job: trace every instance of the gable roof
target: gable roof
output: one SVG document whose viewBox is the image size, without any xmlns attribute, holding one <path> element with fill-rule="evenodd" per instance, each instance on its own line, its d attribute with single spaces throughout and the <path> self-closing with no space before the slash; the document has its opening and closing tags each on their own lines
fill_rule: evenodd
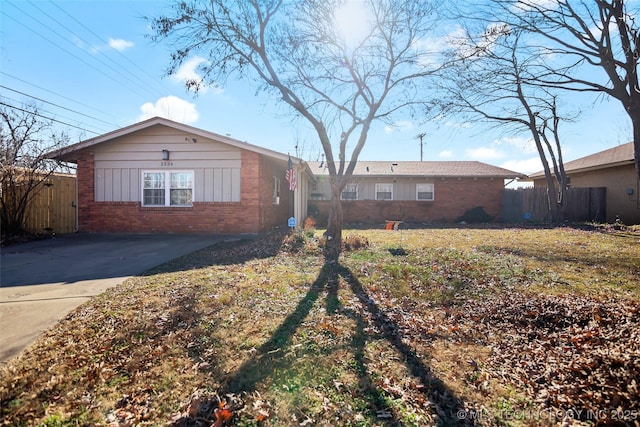
<svg viewBox="0 0 640 427">
<path fill-rule="evenodd" d="M 277 160 L 288 161 L 289 155 L 228 137 L 161 117 L 154 117 L 149 119 L 112 131 L 48 153 L 48 158 L 70 161 L 76 160 L 73 157 L 81 150 L 106 142 L 113 139 L 137 132 L 144 129 L 157 125 L 161 125 L 176 129 L 194 136 L 210 139 L 238 148 L 243 149 L 267 156 Z M 300 159 L 291 156 L 292 162 L 297 163 L 301 163 Z"/>
<path fill-rule="evenodd" d="M 634 155 L 633 142 L 630 142 L 605 150 L 565 163 L 564 168 L 566 172 L 582 172 L 626 165 L 634 163 Z M 540 171 L 528 176 L 531 178 L 537 178 L 544 177 L 544 171 Z"/>
<path fill-rule="evenodd" d="M 501 178 L 505 179 L 526 178 L 526 175 L 499 167 L 476 161 L 358 161 L 355 167 L 353 175 L 357 177 L 363 177 L 367 176 L 376 177 L 448 177 Z M 308 162 L 313 175 L 329 175 L 328 167 L 320 162 Z"/>
</svg>

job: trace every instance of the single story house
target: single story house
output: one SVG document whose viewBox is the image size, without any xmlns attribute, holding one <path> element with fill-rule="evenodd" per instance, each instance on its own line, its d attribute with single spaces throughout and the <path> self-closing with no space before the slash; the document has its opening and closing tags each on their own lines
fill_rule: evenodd
<svg viewBox="0 0 640 427">
<path fill-rule="evenodd" d="M 624 224 L 640 224 L 640 181 L 634 165 L 633 141 L 594 154 L 565 163 L 564 167 L 569 179 L 571 188 L 585 188 L 602 187 L 606 188 L 606 222 L 614 222 L 618 217 Z M 534 187 L 547 187 L 543 172 L 538 172 L 528 177 L 534 181 Z"/>
<path fill-rule="evenodd" d="M 166 119 L 157 117 L 51 152 L 49 157 L 77 164 L 77 212 L 78 230 L 82 232 L 199 232 L 226 233 L 257 233 L 281 224 L 286 227 L 288 218 L 294 216 L 300 223 L 307 215 L 308 182 L 312 177 L 305 163 L 288 155 Z M 296 191 L 290 191 L 286 177 L 290 159 L 297 181 Z"/>
<path fill-rule="evenodd" d="M 49 153 L 51 158 L 77 164 L 77 230 L 83 232 L 177 232 L 256 233 L 278 226 L 287 226 L 290 216 L 302 225 L 310 206 L 322 216 L 328 214 L 330 193 L 327 168 L 320 162 L 306 162 L 288 155 L 163 118 L 155 117 Z M 380 223 L 387 219 L 416 222 L 455 221 L 469 209 L 481 207 L 490 215 L 499 219 L 505 180 L 522 178 L 526 175 L 479 162 L 358 162 L 352 181 L 342 193 L 345 222 Z M 290 169 L 297 183 L 293 191 L 289 186 Z"/>
<path fill-rule="evenodd" d="M 482 207 L 486 213 L 499 220 L 502 210 L 502 194 L 506 181 L 527 177 L 525 175 L 502 168 L 476 161 L 360 161 L 356 165 L 352 179 L 341 194 L 343 205 L 344 221 L 348 223 L 381 223 L 387 220 L 398 220 L 410 222 L 453 222 L 473 208 Z M 310 202 L 319 213 L 320 218 L 328 216 L 330 193 L 329 174 L 325 162 L 309 162 L 309 166 L 316 180 L 310 183 Z"/>
</svg>

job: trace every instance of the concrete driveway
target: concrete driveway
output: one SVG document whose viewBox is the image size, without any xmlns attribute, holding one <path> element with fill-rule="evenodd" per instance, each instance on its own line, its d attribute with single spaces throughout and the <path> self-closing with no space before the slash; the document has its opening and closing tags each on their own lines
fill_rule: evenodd
<svg viewBox="0 0 640 427">
<path fill-rule="evenodd" d="M 0 364 L 4 364 L 28 346 L 45 330 L 51 327 L 73 309 L 90 298 L 123 281 L 128 277 L 139 274 L 155 266 L 223 240 L 237 239 L 241 236 L 158 234 L 68 234 L 49 239 L 8 246 L 1 249 L 0 278 Z"/>
</svg>

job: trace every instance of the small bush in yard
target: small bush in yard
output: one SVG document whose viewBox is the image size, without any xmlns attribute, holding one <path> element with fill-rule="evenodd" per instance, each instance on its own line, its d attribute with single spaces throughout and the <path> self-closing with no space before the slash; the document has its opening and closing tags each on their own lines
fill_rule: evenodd
<svg viewBox="0 0 640 427">
<path fill-rule="evenodd" d="M 484 208 L 480 206 L 473 208 L 468 210 L 461 216 L 457 219 L 457 222 L 476 223 L 480 223 L 491 222 L 494 218 L 494 217 L 485 212 Z"/>
<path fill-rule="evenodd" d="M 289 234 L 285 237 L 283 241 L 282 248 L 285 252 L 290 253 L 297 253 L 302 252 L 306 245 L 308 238 L 307 233 L 300 231 L 296 231 Z"/>
<path fill-rule="evenodd" d="M 350 251 L 367 248 L 371 245 L 370 244 L 367 238 L 363 236 L 357 235 L 350 235 L 343 239 L 343 247 L 344 251 Z"/>
<path fill-rule="evenodd" d="M 342 248 L 343 252 L 347 252 L 367 248 L 370 246 L 369 240 L 365 237 L 360 235 L 351 235 L 344 238 L 342 242 Z M 322 236 L 318 241 L 318 247 L 321 249 L 325 247 L 327 238 L 326 236 Z"/>
</svg>

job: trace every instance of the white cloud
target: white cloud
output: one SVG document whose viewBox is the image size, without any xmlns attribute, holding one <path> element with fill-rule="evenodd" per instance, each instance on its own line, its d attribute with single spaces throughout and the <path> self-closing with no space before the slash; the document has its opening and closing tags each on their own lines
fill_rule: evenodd
<svg viewBox="0 0 640 427">
<path fill-rule="evenodd" d="M 512 9 L 515 13 L 526 11 L 535 10 L 555 10 L 558 6 L 558 0 L 518 0 L 513 4 Z"/>
<path fill-rule="evenodd" d="M 77 47 L 90 53 L 94 55 L 107 50 L 110 48 L 117 50 L 121 52 L 133 47 L 135 45 L 133 42 L 122 39 L 109 38 L 108 43 L 99 45 L 89 45 L 83 40 L 75 36 L 72 39 L 72 41 Z"/>
<path fill-rule="evenodd" d="M 208 92 L 209 88 L 213 88 L 215 94 L 219 94 L 223 92 L 223 89 L 213 86 L 206 85 L 203 78 L 198 73 L 197 69 L 202 64 L 210 64 L 207 60 L 199 56 L 194 56 L 181 65 L 175 73 L 171 77 L 171 79 L 182 84 L 189 83 L 188 87 L 197 87 L 199 93 L 203 94 Z"/>
<path fill-rule="evenodd" d="M 145 120 L 157 116 L 180 122 L 187 124 L 195 123 L 199 118 L 199 114 L 197 111 L 196 105 L 180 98 L 175 96 L 167 96 L 157 100 L 155 103 L 147 102 L 140 107 L 142 114 L 139 116 L 138 121 Z"/>
<path fill-rule="evenodd" d="M 471 127 L 471 122 L 466 121 L 466 122 L 461 121 L 447 120 L 444 124 L 444 126 L 452 128 L 460 129 L 469 128 Z"/>
<path fill-rule="evenodd" d="M 534 157 L 529 159 L 519 160 L 509 160 L 501 164 L 500 167 L 501 167 L 514 171 L 526 174 L 530 174 L 543 170 L 542 164 L 539 157 Z"/>
<path fill-rule="evenodd" d="M 119 39 L 109 38 L 108 43 L 110 47 L 116 50 L 121 52 L 133 47 L 135 43 L 123 39 Z"/>
<path fill-rule="evenodd" d="M 474 160 L 493 160 L 502 158 L 506 157 L 504 153 L 494 148 L 488 147 L 478 147 L 465 150 L 466 156 Z"/>
<path fill-rule="evenodd" d="M 456 55 L 460 58 L 477 58 L 482 57 L 492 50 L 499 39 L 512 31 L 506 23 L 491 23 L 485 29 L 483 33 L 474 35 L 472 40 L 467 31 L 460 27 L 458 27 L 449 33 L 446 37 L 446 41 L 444 44 L 455 48 Z"/>
<path fill-rule="evenodd" d="M 446 58 L 444 55 L 450 50 L 454 41 L 461 37 L 463 37 L 464 31 L 461 27 L 456 27 L 456 29 L 449 33 L 439 37 L 433 37 L 417 39 L 413 42 L 413 47 L 417 56 L 417 61 L 420 66 L 427 68 L 440 66 Z"/>
<path fill-rule="evenodd" d="M 453 155 L 453 151 L 451 150 L 442 150 L 438 155 L 439 158 L 451 158 Z"/>
<path fill-rule="evenodd" d="M 510 145 L 519 149 L 524 153 L 530 154 L 533 153 L 537 153 L 537 149 L 535 145 L 535 141 L 531 138 L 517 137 L 504 137 L 494 140 L 494 144 L 499 145 L 503 144 Z"/>
</svg>

